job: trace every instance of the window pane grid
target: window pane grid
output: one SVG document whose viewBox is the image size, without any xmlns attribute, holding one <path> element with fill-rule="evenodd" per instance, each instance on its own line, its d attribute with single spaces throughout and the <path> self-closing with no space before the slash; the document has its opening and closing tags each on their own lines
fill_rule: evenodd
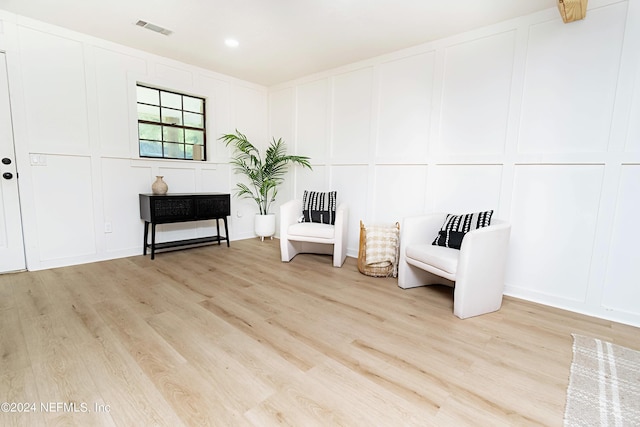
<svg viewBox="0 0 640 427">
<path fill-rule="evenodd" d="M 193 160 L 194 145 L 204 147 L 197 152 L 204 154 L 206 145 L 205 114 L 205 99 L 168 91 L 138 85 L 138 108 L 139 148 L 141 157 Z"/>
</svg>

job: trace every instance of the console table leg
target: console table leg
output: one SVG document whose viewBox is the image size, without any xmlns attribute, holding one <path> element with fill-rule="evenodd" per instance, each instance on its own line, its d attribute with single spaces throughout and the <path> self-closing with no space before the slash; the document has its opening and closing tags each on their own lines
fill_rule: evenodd
<svg viewBox="0 0 640 427">
<path fill-rule="evenodd" d="M 143 256 L 146 256 L 147 252 L 147 242 L 148 238 L 149 222 L 145 221 L 144 224 L 144 232 L 143 251 Z"/>
<path fill-rule="evenodd" d="M 226 216 L 223 218 L 225 230 L 225 234 L 227 245 L 228 248 L 230 246 L 229 241 L 229 234 L 228 229 L 227 218 Z"/>
<path fill-rule="evenodd" d="M 154 222 L 152 225 L 152 230 L 151 249 L 151 259 L 152 261 L 155 257 L 155 243 L 156 229 L 156 225 Z"/>
<path fill-rule="evenodd" d="M 219 219 L 216 219 L 217 235 L 217 242 L 219 246 L 220 244 L 221 239 L 220 236 L 220 232 Z"/>
</svg>

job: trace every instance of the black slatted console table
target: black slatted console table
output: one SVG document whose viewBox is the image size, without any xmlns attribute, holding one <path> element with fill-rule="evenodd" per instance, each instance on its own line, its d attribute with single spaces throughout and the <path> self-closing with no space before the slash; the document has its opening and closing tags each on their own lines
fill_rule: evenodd
<svg viewBox="0 0 640 427">
<path fill-rule="evenodd" d="M 143 255 L 147 255 L 147 248 L 151 249 L 151 259 L 155 259 L 155 250 L 161 249 L 203 244 L 215 242 L 219 244 L 222 240 L 226 240 L 229 247 L 229 239 L 227 218 L 230 214 L 230 195 L 222 193 L 191 193 L 187 194 L 181 193 L 169 193 L 165 195 L 147 194 L 139 194 L 140 212 L 140 218 L 145 221 Z M 214 236 L 160 243 L 155 242 L 157 224 L 175 223 L 207 220 L 216 219 L 217 235 Z M 219 223 L 220 218 L 224 221 L 225 235 L 221 237 Z M 148 243 L 148 231 L 151 223 L 151 243 Z"/>
</svg>

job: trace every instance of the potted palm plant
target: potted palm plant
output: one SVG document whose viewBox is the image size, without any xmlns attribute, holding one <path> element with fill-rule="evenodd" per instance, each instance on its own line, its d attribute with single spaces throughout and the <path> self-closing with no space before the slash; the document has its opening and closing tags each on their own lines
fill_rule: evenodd
<svg viewBox="0 0 640 427">
<path fill-rule="evenodd" d="M 289 164 L 295 164 L 312 169 L 308 157 L 286 154 L 286 145 L 280 137 L 277 141 L 274 137 L 266 150 L 264 157 L 256 147 L 248 141 L 246 136 L 236 129 L 235 134 L 224 134 L 218 139 L 224 142 L 227 147 L 232 146 L 234 150 L 230 163 L 234 166 L 234 171 L 245 176 L 249 183 L 237 182 L 235 192 L 237 197 L 253 199 L 257 204 L 259 212 L 256 216 L 255 229 L 256 234 L 263 239 L 274 235 L 276 219 L 274 214 L 269 211 L 275 201 L 279 186 L 283 181 Z"/>
</svg>

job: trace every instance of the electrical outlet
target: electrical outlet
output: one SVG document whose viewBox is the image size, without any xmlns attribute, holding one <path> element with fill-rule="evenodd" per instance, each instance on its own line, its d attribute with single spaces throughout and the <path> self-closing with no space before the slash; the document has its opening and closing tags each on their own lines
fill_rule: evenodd
<svg viewBox="0 0 640 427">
<path fill-rule="evenodd" d="M 105 222 L 104 225 L 104 233 L 112 233 L 112 224 L 109 222 Z"/>
</svg>

